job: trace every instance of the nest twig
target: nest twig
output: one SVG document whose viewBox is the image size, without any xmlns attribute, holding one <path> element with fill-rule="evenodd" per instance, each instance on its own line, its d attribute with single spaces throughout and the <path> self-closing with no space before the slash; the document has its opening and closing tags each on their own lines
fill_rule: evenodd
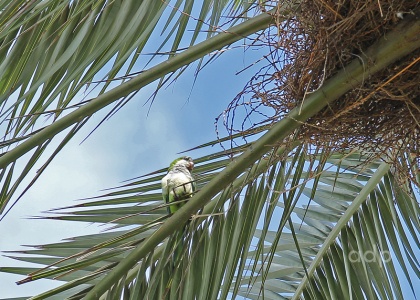
<svg viewBox="0 0 420 300">
<path fill-rule="evenodd" d="M 270 52 L 265 58 L 269 63 L 252 78 L 244 89 L 229 105 L 225 112 L 224 124 L 230 134 L 247 130 L 262 124 L 268 124 L 279 120 L 301 104 L 307 94 L 316 91 L 326 79 L 331 77 L 380 38 L 393 29 L 402 18 L 412 13 L 419 5 L 418 0 L 369 0 L 365 1 L 349 0 L 303 0 L 295 16 L 278 24 L 276 30 L 267 31 L 259 40 L 269 47 Z M 299 138 L 319 148 L 329 151 L 356 149 L 383 158 L 390 154 L 390 150 L 401 153 L 419 169 L 420 161 L 420 51 L 415 51 L 410 55 L 368 78 L 359 86 L 345 94 L 309 120 L 300 128 Z M 410 166 L 411 178 L 417 176 Z M 240 125 L 233 119 L 242 117 Z"/>
</svg>

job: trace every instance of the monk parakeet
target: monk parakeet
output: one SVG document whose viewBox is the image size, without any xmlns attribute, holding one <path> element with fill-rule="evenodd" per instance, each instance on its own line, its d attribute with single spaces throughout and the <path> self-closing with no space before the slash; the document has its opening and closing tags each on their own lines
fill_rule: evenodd
<svg viewBox="0 0 420 300">
<path fill-rule="evenodd" d="M 167 175 L 163 177 L 161 182 L 162 186 L 162 192 L 165 203 L 169 204 L 175 202 L 179 202 L 172 205 L 168 206 L 168 212 L 173 213 L 177 211 L 185 202 L 184 200 L 191 198 L 195 190 L 195 186 L 194 179 L 191 173 L 194 166 L 192 158 L 187 156 L 176 159 L 169 166 Z"/>
</svg>

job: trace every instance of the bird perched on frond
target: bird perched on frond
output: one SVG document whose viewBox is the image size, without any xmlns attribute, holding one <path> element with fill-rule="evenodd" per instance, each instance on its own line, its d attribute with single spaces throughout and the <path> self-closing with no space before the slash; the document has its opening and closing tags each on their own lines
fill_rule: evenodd
<svg viewBox="0 0 420 300">
<path fill-rule="evenodd" d="M 192 197 L 195 190 L 195 183 L 191 172 L 194 166 L 192 158 L 187 156 L 183 156 L 173 161 L 168 168 L 168 173 L 161 179 L 163 197 L 165 204 L 171 204 L 167 206 L 169 215 L 174 213 L 185 204 L 188 199 Z M 184 249 L 183 242 L 186 237 L 186 229 L 189 222 L 184 225 L 184 226 L 182 231 L 177 233 L 174 239 L 176 241 L 174 245 L 173 256 L 172 269 L 175 269 L 175 265 L 181 256 Z"/>
<path fill-rule="evenodd" d="M 162 192 L 165 203 L 169 204 L 174 203 L 168 206 L 168 213 L 175 213 L 179 208 L 183 206 L 188 199 L 191 198 L 195 190 L 195 184 L 194 179 L 191 172 L 194 167 L 194 163 L 191 157 L 186 156 L 175 159 L 169 166 L 167 175 L 163 177 L 161 182 L 162 186 Z"/>
</svg>

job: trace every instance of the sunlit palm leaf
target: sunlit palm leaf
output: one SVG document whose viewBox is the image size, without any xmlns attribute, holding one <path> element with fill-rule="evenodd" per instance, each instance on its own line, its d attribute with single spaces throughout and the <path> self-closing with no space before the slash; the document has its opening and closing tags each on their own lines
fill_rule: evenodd
<svg viewBox="0 0 420 300">
<path fill-rule="evenodd" d="M 242 281 L 241 295 L 252 298 L 264 295 L 268 299 L 277 299 L 279 295 L 288 298 L 294 295 L 294 299 L 300 298 L 295 288 L 300 284 L 307 299 L 329 299 L 333 293 L 337 293 L 337 298 L 348 299 L 353 292 L 353 296 L 372 293 L 372 299 L 376 297 L 383 298 L 391 293 L 401 294 L 398 276 L 392 262 L 381 263 L 387 268 L 383 269 L 378 263 L 381 257 L 389 259 L 389 253 L 400 253 L 398 243 L 392 242 L 388 245 L 384 233 L 399 231 L 396 227 L 385 225 L 392 220 L 387 217 L 389 207 L 383 210 L 377 208 L 376 196 L 385 182 L 381 181 L 372 184 L 372 179 L 368 180 L 357 175 L 368 170 L 357 168 L 344 169 L 337 174 L 321 174 L 321 181 L 326 181 L 332 184 L 318 186 L 314 198 L 315 204 L 305 205 L 303 209 L 296 207 L 292 215 L 293 230 L 296 235 L 308 272 L 315 271 L 315 282 L 302 281 L 305 274 L 291 232 L 291 223 L 287 224 L 286 229 L 271 231 L 257 230 L 261 251 L 250 251 L 250 258 L 257 267 L 248 269 L 255 274 L 255 283 L 250 285 L 253 280 L 252 276 Z M 358 185 L 360 193 L 364 189 L 370 189 L 368 198 L 359 203 L 356 211 L 350 216 L 353 221 L 341 222 L 348 217 L 348 211 L 354 210 L 350 205 L 353 199 L 357 201 L 359 193 L 355 191 Z M 405 218 L 411 215 L 410 222 L 418 223 L 416 216 L 420 210 L 414 194 L 405 194 L 408 202 L 413 209 Z M 375 262 L 365 265 L 349 262 L 356 254 L 360 255 L 376 253 Z M 413 252 L 413 243 L 403 238 L 398 241 Z M 328 242 L 333 229 L 338 235 Z M 337 188 L 332 182 L 342 181 L 341 188 Z M 399 254 L 398 265 L 406 265 Z M 322 250 L 320 260 L 312 260 Z M 409 282 L 413 279 L 404 271 Z M 378 177 L 387 181 L 388 175 Z M 313 191 L 307 190 L 306 195 L 311 195 Z M 399 187 L 394 186 L 396 192 L 401 191 Z M 271 270 L 264 271 L 263 267 L 269 269 L 271 261 Z M 372 212 L 378 216 L 372 220 Z M 348 239 L 349 235 L 360 238 Z M 324 242 L 332 243 L 325 248 Z M 367 273 L 358 274 L 365 268 Z M 417 268 L 418 260 L 412 266 Z M 342 183 L 347 183 L 347 189 Z M 265 293 L 268 289 L 272 293 Z M 349 175 L 354 177 L 351 181 Z M 343 156 L 343 161 L 348 160 Z M 283 208 L 283 202 L 279 202 Z"/>
</svg>

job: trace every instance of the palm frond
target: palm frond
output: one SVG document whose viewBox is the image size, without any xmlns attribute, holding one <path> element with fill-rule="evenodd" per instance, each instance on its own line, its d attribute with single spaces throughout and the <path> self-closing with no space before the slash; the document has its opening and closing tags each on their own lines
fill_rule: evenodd
<svg viewBox="0 0 420 300">
<path fill-rule="evenodd" d="M 405 275 L 411 279 L 407 268 L 413 269 L 419 265 L 412 242 L 403 237 L 409 221 L 412 235 L 417 236 L 419 232 L 419 206 L 414 194 L 396 183 L 387 164 L 375 161 L 368 165 L 359 163 L 365 158 L 354 152 L 329 156 L 323 171 L 313 172 L 316 166 L 309 163 L 314 160 L 308 149 L 298 147 L 285 159 L 278 155 L 266 159 L 247 171 L 192 219 L 181 262 L 174 273 L 168 265 L 176 239 L 169 239 L 139 262 L 121 282 L 126 293 L 147 295 L 152 299 L 171 293 L 187 297 L 225 298 L 229 295 L 241 295 L 252 300 L 263 296 L 269 299 L 299 297 L 300 291 L 308 298 L 329 297 L 332 292 L 338 297 L 347 297 L 367 294 L 379 298 L 395 293 L 401 296 L 400 277 L 396 270 L 394 254 Z M 50 266 L 43 271 L 34 273 L 27 279 L 55 278 L 69 282 L 58 289 L 49 291 L 48 296 L 69 289 L 84 278 L 91 285 L 100 282 L 104 274 L 146 238 L 155 233 L 155 228 L 148 227 L 148 215 L 140 212 L 138 217 L 143 225 L 130 224 L 128 228 L 69 240 L 61 243 L 39 246 L 37 250 L 24 251 L 25 257 L 14 255 L 17 259 Z M 89 210 L 90 217 L 107 215 L 109 211 L 103 199 L 98 210 Z M 127 191 L 116 196 L 102 196 L 111 200 L 133 192 L 132 184 L 119 188 Z M 126 213 L 126 208 L 116 206 L 115 211 L 117 217 Z M 24 273 L 29 269 L 12 268 L 1 271 Z M 71 214 L 84 216 L 81 205 Z M 219 165 L 217 161 L 197 165 L 198 170 L 209 164 Z M 206 184 L 206 176 L 199 176 L 198 184 Z M 145 180 L 147 185 L 152 194 L 155 186 Z M 154 226 L 160 227 L 159 217 L 155 216 Z M 373 260 L 367 263 L 363 261 L 363 255 Z M 140 201 L 139 205 L 149 207 L 149 203 Z M 117 220 L 120 226 L 128 227 L 124 222 Z M 276 154 L 284 153 L 285 148 L 281 148 Z M 156 199 L 156 207 L 163 202 Z M 374 260 L 365 254 L 374 254 Z M 408 265 L 405 256 L 411 257 Z M 58 256 L 63 260 L 56 264 Z M 384 267 L 378 271 L 378 263 Z M 202 282 L 209 282 L 204 288 Z"/>
<path fill-rule="evenodd" d="M 39 146 L 45 147 L 60 132 L 74 125 L 82 126 L 91 115 L 110 104 L 119 100 L 116 110 L 133 96 L 139 89 L 156 80 L 170 75 L 205 55 L 222 48 L 248 35 L 265 28 L 271 24 L 271 15 L 263 14 L 230 28 L 230 21 L 216 37 L 197 44 L 169 59 L 144 71 L 147 64 L 141 62 L 147 42 L 159 27 L 158 22 L 166 12 L 171 10 L 175 12 L 171 17 L 175 23 L 168 24 L 170 29 L 162 45 L 169 43 L 170 38 L 175 34 L 172 49 L 178 48 L 181 36 L 185 35 L 186 28 L 192 7 L 192 1 L 185 1 L 186 13 L 179 12 L 177 7 L 170 6 L 164 1 L 32 1 L 30 5 L 22 1 L 4 6 L 0 19 L 1 45 L 0 51 L 4 54 L 0 66 L 2 76 L 0 80 L 0 102 L 2 106 L 0 121 L 5 127 L 3 154 L 0 158 L 0 165 L 6 178 L 12 178 L 13 172 L 12 164 L 29 151 Z M 204 1 L 201 10 L 203 14 L 210 14 L 208 26 L 216 28 L 221 20 L 221 13 L 212 13 L 213 9 L 220 10 L 227 6 L 225 2 L 212 5 L 212 1 Z M 195 20 L 196 26 L 191 43 L 196 43 L 203 20 Z M 242 9 L 249 10 L 249 3 L 244 7 L 239 5 L 228 13 L 237 13 Z M 37 155 L 34 162 L 21 162 L 29 169 L 41 158 Z M 40 116 L 49 116 L 48 126 L 39 127 L 43 121 Z M 138 64 L 141 71 L 132 76 L 128 73 Z M 6 197 L 0 207 L 0 211 L 4 210 L 10 197 Z M 115 88 L 110 84 L 117 80 L 124 82 Z M 20 177 L 13 185 L 17 186 L 22 182 Z M 209 31 L 208 36 L 216 35 L 217 31 Z M 95 80 L 101 81 L 91 88 Z"/>
</svg>

